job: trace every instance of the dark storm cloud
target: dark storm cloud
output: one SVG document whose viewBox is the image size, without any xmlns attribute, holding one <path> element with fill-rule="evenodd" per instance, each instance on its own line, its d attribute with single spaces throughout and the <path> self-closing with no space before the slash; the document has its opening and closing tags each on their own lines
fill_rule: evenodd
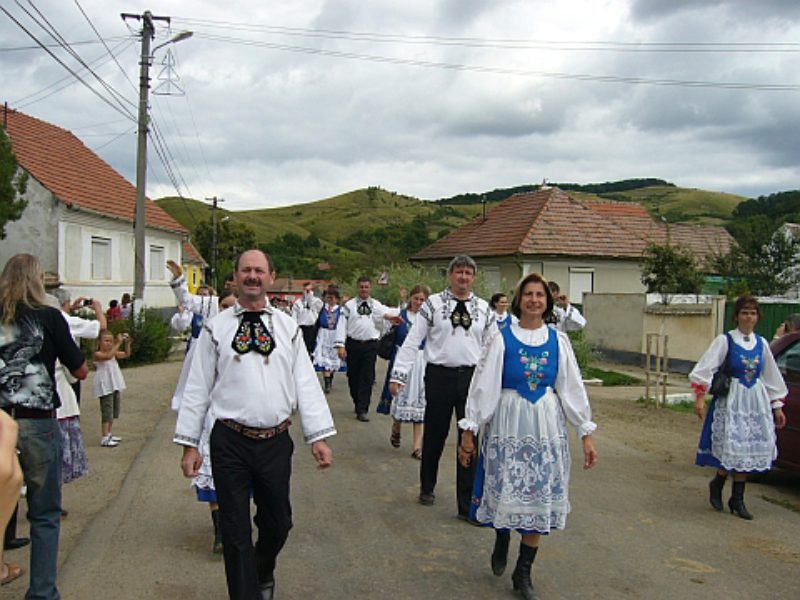
<svg viewBox="0 0 800 600">
<path fill-rule="evenodd" d="M 735 15 L 739 18 L 760 19 L 797 20 L 800 16 L 800 2 L 794 0 L 650 0 L 632 0 L 630 12 L 633 19 L 647 22 L 684 13 L 706 11 L 716 9 L 720 9 L 731 16 Z"/>
</svg>

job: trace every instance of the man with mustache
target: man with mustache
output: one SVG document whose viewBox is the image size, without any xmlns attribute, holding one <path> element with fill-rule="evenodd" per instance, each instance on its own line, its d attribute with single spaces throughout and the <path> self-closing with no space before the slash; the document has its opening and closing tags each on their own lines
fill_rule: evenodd
<svg viewBox="0 0 800 600">
<path fill-rule="evenodd" d="M 277 556 L 285 542 L 292 526 L 289 484 L 294 443 L 288 433 L 292 411 L 297 409 L 300 415 L 304 438 L 320 468 L 328 468 L 332 462 L 332 452 L 325 440 L 336 433 L 331 414 L 311 363 L 298 325 L 291 317 L 273 308 L 266 300 L 266 288 L 273 280 L 270 258 L 260 250 L 247 250 L 236 260 L 234 278 L 238 292 L 237 304 L 204 323 L 196 348 L 179 413 L 174 441 L 183 446 L 182 471 L 186 477 L 195 477 L 203 460 L 197 449 L 206 412 L 211 407 L 217 417 L 209 442 L 219 505 L 224 557 L 229 597 L 236 600 L 272 599 L 275 587 L 274 570 Z M 249 512 L 251 493 L 257 509 L 255 521 L 259 538 L 253 547 Z"/>
</svg>

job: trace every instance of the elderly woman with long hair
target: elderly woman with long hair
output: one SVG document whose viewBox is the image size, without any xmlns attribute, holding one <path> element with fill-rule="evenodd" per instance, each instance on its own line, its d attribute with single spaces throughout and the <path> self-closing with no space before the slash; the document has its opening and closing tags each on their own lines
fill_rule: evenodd
<svg viewBox="0 0 800 600">
<path fill-rule="evenodd" d="M 591 420 L 591 411 L 579 369 L 568 336 L 546 324 L 553 310 L 553 297 L 544 279 L 535 272 L 520 280 L 510 307 L 517 319 L 505 328 L 494 327 L 487 330 L 482 356 L 471 383 L 464 418 L 458 424 L 464 430 L 458 458 L 466 467 L 475 457 L 474 435 L 481 425 L 485 425 L 475 481 L 470 517 L 495 529 L 496 537 L 491 562 L 492 572 L 498 577 L 505 571 L 511 530 L 521 533 L 519 556 L 512 577 L 513 587 L 527 600 L 535 597 L 530 574 L 542 534 L 564 527 L 571 508 L 568 495 L 571 462 L 566 423 L 571 423 L 581 436 L 585 470 L 594 467 L 598 457 L 591 437 L 596 426 Z"/>
<path fill-rule="evenodd" d="M 27 501 L 31 535 L 29 598 L 58 598 L 56 583 L 57 561 L 61 513 L 61 472 L 60 435 L 56 417 L 59 401 L 54 384 L 56 358 L 78 379 L 85 379 L 88 371 L 83 355 L 71 337 L 67 323 L 60 311 L 47 305 L 43 284 L 43 273 L 37 258 L 29 254 L 18 254 L 7 261 L 0 278 L 0 407 L 17 422 L 19 459 L 27 489 Z"/>
<path fill-rule="evenodd" d="M 689 376 L 696 397 L 695 412 L 701 420 L 705 412 L 705 395 L 716 372 L 723 368 L 730 376 L 730 385 L 727 394 L 712 398 L 705 418 L 696 459 L 696 465 L 715 467 L 716 473 L 709 485 L 709 502 L 715 510 L 723 511 L 722 492 L 728 473 L 733 474 L 732 494 L 728 502 L 729 511 L 748 521 L 754 518 L 743 503 L 747 473 L 768 471 L 777 455 L 775 428 L 782 428 L 786 422 L 782 407 L 788 391 L 766 340 L 753 331 L 762 313 L 757 300 L 750 296 L 741 296 L 734 304 L 734 320 L 736 328 L 715 338 Z"/>
</svg>

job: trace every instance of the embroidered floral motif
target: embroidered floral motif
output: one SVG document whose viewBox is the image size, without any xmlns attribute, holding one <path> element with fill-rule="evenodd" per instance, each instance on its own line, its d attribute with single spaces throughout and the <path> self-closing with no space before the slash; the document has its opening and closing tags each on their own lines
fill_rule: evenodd
<svg viewBox="0 0 800 600">
<path fill-rule="evenodd" d="M 744 370 L 744 378 L 748 384 L 752 382 L 754 378 L 758 375 L 760 362 L 761 357 L 757 355 L 750 357 L 742 354 L 741 359 L 742 366 Z"/>
<path fill-rule="evenodd" d="M 520 347 L 519 352 L 520 361 L 525 367 L 523 374 L 526 380 L 529 390 L 535 391 L 545 376 L 543 369 L 548 363 L 549 355 L 549 351 L 545 350 L 539 356 L 535 355 L 529 355 L 527 351 L 524 347 Z"/>
</svg>

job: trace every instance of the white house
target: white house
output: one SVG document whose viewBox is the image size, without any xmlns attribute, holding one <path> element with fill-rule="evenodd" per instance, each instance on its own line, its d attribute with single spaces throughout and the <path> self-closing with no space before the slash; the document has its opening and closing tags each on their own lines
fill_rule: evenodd
<svg viewBox="0 0 800 600">
<path fill-rule="evenodd" d="M 16 253 L 25 252 L 37 255 L 45 270 L 58 273 L 63 284 L 73 295 L 97 298 L 106 306 L 111 299 L 119 299 L 124 292 L 132 293 L 134 284 L 134 221 L 136 188 L 67 130 L 17 111 L 3 109 L 0 113 L 0 121 L 9 137 L 19 166 L 29 177 L 25 198 L 28 203 L 21 219 L 6 225 L 6 239 L 0 242 L 0 265 Z M 146 202 L 145 269 L 145 304 L 152 307 L 174 306 L 174 297 L 168 285 L 169 274 L 165 265 L 168 258 L 181 263 L 182 243 L 189 232 L 148 198 Z"/>
</svg>

